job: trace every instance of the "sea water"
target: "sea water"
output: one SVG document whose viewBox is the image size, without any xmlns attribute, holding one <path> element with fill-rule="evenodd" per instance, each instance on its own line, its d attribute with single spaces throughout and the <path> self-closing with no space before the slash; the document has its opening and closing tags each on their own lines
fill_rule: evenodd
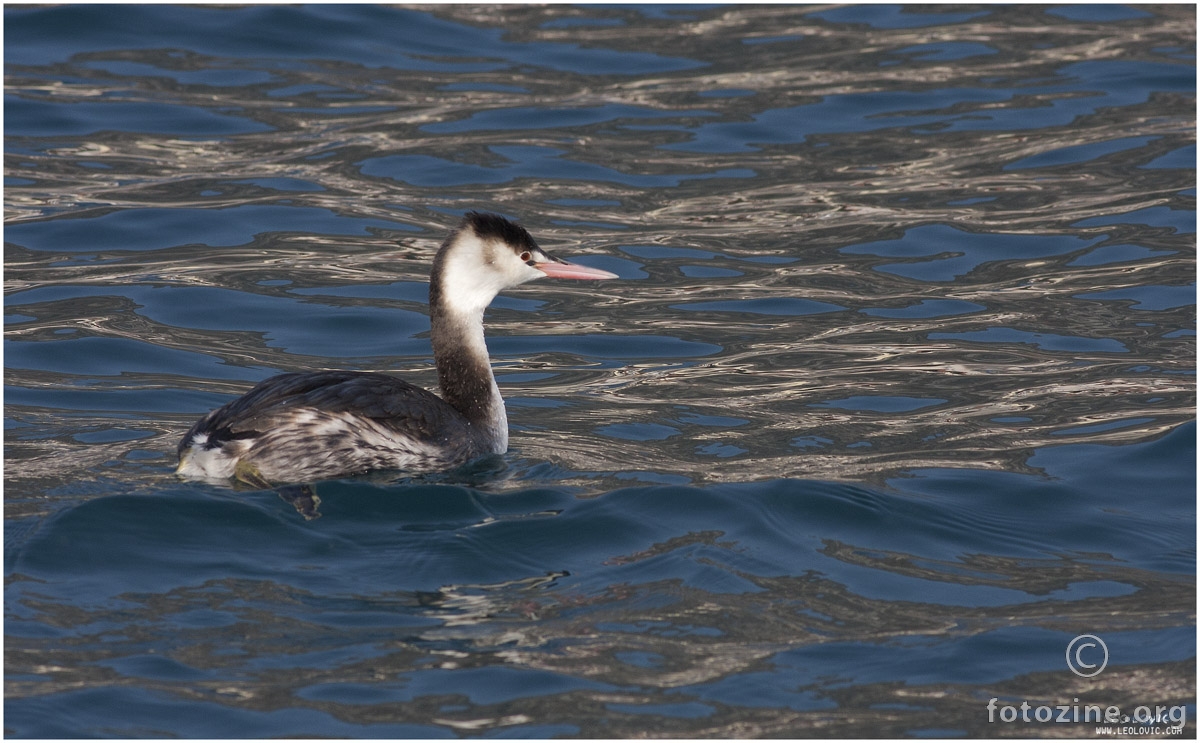
<svg viewBox="0 0 1200 743">
<path fill-rule="evenodd" d="M 1182 705 L 1195 735 L 1195 8 L 1188 6 L 795 7 L 791 6 L 122 6 L 5 7 L 5 733 L 11 737 L 1091 736 L 1097 725 L 1003 718 L 1020 705 Z M 386 475 L 317 484 L 319 518 L 307 518 L 275 494 L 176 480 L 175 445 L 195 419 L 277 372 L 331 369 L 385 371 L 434 388 L 425 283 L 438 242 L 472 208 L 518 218 L 547 250 L 621 275 L 608 283 L 537 282 L 499 297 L 487 315 L 488 340 L 513 431 L 510 453 L 459 472 L 422 477 Z"/>
</svg>

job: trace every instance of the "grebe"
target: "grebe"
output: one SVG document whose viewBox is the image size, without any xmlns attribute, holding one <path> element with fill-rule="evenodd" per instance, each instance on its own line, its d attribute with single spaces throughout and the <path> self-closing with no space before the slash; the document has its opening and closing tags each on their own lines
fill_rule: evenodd
<svg viewBox="0 0 1200 743">
<path fill-rule="evenodd" d="M 387 374 L 343 371 L 281 374 L 263 381 L 241 397 L 207 414 L 190 429 L 178 446 L 178 475 L 188 480 L 234 480 L 259 488 L 310 482 L 379 470 L 427 472 L 452 468 L 482 456 L 507 451 L 508 429 L 504 404 L 492 372 L 483 332 L 483 312 L 500 291 L 543 277 L 574 279 L 612 279 L 616 274 L 564 261 L 542 250 L 524 228 L 498 215 L 469 212 L 443 243 L 433 261 L 429 290 L 432 346 L 442 397 Z"/>
</svg>

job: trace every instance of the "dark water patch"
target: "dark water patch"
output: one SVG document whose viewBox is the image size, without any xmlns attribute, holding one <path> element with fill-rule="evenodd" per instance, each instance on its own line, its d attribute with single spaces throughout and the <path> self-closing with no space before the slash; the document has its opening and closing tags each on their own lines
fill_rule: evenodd
<svg viewBox="0 0 1200 743">
<path fill-rule="evenodd" d="M 1195 211 L 1176 210 L 1168 207 L 1154 207 L 1106 217 L 1098 217 L 1082 220 L 1075 225 L 1081 227 L 1090 227 L 1131 224 L 1138 224 L 1153 227 L 1164 227 L 1183 233 L 1192 234 L 1196 233 L 1196 218 Z"/>
<path fill-rule="evenodd" d="M 225 368 L 219 360 L 205 354 L 163 348 L 154 344 L 119 338 L 80 337 L 67 340 L 59 340 L 53 343 L 32 343 L 5 341 L 6 362 L 11 369 L 34 369 L 53 372 L 70 372 L 76 368 L 81 357 L 89 358 L 89 373 L 98 376 L 112 376 L 158 370 L 167 367 L 194 369 L 203 368 L 206 375 L 218 378 L 241 378 L 242 372 L 233 368 Z"/>
<path fill-rule="evenodd" d="M 414 227 L 399 222 L 341 217 L 327 210 L 273 205 L 246 205 L 221 210 L 207 209 L 168 209 L 164 208 L 123 210 L 83 219 L 28 222 L 10 226 L 5 230 L 6 239 L 32 250 L 47 251 L 150 251 L 167 249 L 179 243 L 170 243 L 171 236 L 186 235 L 192 241 L 216 247 L 232 247 L 250 243 L 256 234 L 279 231 L 313 232 L 332 235 L 364 235 L 372 228 L 379 229 L 413 231 Z"/>
<path fill-rule="evenodd" d="M 214 69 L 198 70 L 176 70 L 166 69 L 150 64 L 116 60 L 97 60 L 84 63 L 82 67 L 104 71 L 117 76 L 138 78 L 155 77 L 166 77 L 186 85 L 205 85 L 219 87 L 256 85 L 273 81 L 274 77 L 270 72 L 263 70 Z"/>
<path fill-rule="evenodd" d="M 1081 162 L 1088 162 L 1112 153 L 1121 152 L 1142 147 L 1155 139 L 1148 137 L 1131 137 L 1103 142 L 1074 146 L 1043 153 L 1005 165 L 1005 169 L 1042 168 Z"/>
<path fill-rule="evenodd" d="M 1196 147 L 1194 144 L 1173 151 L 1139 167 L 1150 169 L 1170 168 L 1187 169 L 1193 168 L 1197 159 Z"/>
<path fill-rule="evenodd" d="M 943 43 L 921 44 L 897 50 L 892 54 L 901 55 L 910 55 L 920 61 L 953 61 L 978 56 L 993 55 L 999 53 L 995 48 L 979 42 L 945 42 Z"/>
<path fill-rule="evenodd" d="M 424 12 L 368 6 L 320 6 L 303 10 L 283 7 L 220 8 L 167 8 L 151 6 L 122 6 L 118 8 L 15 10 L 6 26 L 6 59 L 21 65 L 43 65 L 67 60 L 64 49 L 74 53 L 121 49 L 184 48 L 214 57 L 269 57 L 295 60 L 336 59 L 368 66 L 410 70 L 467 72 L 503 69 L 520 64 L 587 74 L 602 70 L 607 74 L 648 74 L 703 66 L 701 62 L 636 52 L 615 54 L 602 49 L 586 49 L 574 44 L 535 43 L 525 44 L 504 41 L 502 31 L 449 22 Z M 462 49 L 470 49 L 471 57 L 495 60 L 486 62 L 464 62 Z"/>
<path fill-rule="evenodd" d="M 986 11 L 950 13 L 922 13 L 900 5 L 888 4 L 856 6 L 812 13 L 812 16 L 832 23 L 866 24 L 876 28 L 914 28 L 946 25 L 960 23 L 988 15 Z"/>
<path fill-rule="evenodd" d="M 845 308 L 834 304 L 798 298 L 781 297 L 768 299 L 748 299 L 731 301 L 700 302 L 677 305 L 673 308 L 699 312 L 734 312 L 758 315 L 782 315 L 786 316 L 807 315 L 845 310 Z"/>
<path fill-rule="evenodd" d="M 1176 286 L 1149 286 L 1135 287 L 1078 295 L 1078 298 L 1099 301 L 1125 300 L 1132 302 L 1129 309 L 1148 311 L 1158 311 L 1194 305 L 1196 297 L 1196 284 Z"/>
<path fill-rule="evenodd" d="M 955 339 L 979 343 L 1016 343 L 1029 344 L 1041 349 L 1053 351 L 1093 352 L 1106 353 L 1127 353 L 1129 349 L 1119 342 L 1108 338 L 1095 339 L 1046 333 L 1039 333 L 1009 328 L 992 327 L 985 330 L 960 333 L 930 333 L 928 337 L 932 340 L 951 340 Z"/>
<path fill-rule="evenodd" d="M 127 131 L 184 136 L 223 136 L 268 131 L 271 127 L 250 119 L 188 106 L 150 103 L 110 102 L 74 102 L 60 103 L 10 95 L 5 95 L 5 132 L 12 136 L 43 137 L 47 136 L 74 137 L 109 131 Z"/>
<path fill-rule="evenodd" d="M 507 336 L 493 339 L 489 344 L 497 353 L 508 356 L 524 355 L 539 349 L 546 349 L 548 344 L 553 344 L 554 349 L 567 353 L 600 358 L 688 358 L 709 356 L 720 351 L 720 347 L 707 343 L 663 336 L 606 335 L 595 335 L 518 337 Z"/>
<path fill-rule="evenodd" d="M 566 108 L 562 109 L 532 108 L 494 109 L 479 113 L 466 120 L 425 125 L 423 129 L 432 133 L 443 134 L 477 131 L 524 129 L 551 129 L 565 127 L 579 127 L 628 119 L 707 116 L 714 116 L 713 112 L 698 110 L 686 110 L 675 112 L 666 112 L 648 108 L 609 104 L 592 108 Z"/>
<path fill-rule="evenodd" d="M 1103 245 L 1092 249 L 1080 257 L 1073 260 L 1067 265 L 1080 266 L 1105 265 L 1130 261 L 1139 260 L 1157 255 L 1162 256 L 1166 251 L 1156 251 L 1142 246 L 1121 244 L 1123 245 Z"/>
<path fill-rule="evenodd" d="M 930 135 L 956 131 L 1012 131 L 1049 125 L 1064 126 L 1080 117 L 1096 113 L 1101 106 L 1131 106 L 1146 102 L 1143 81 L 1149 76 L 1163 82 L 1165 89 L 1184 94 L 1195 93 L 1195 70 L 1176 65 L 1140 62 L 1093 61 L 1065 65 L 1057 74 L 1064 83 L 1058 86 L 1039 85 L 1035 90 L 986 88 L 938 89 L 925 92 L 903 91 L 823 96 L 817 103 L 769 110 L 754 116 L 752 123 L 720 123 L 699 125 L 688 142 L 664 146 L 668 149 L 713 153 L 754 151 L 763 145 L 802 144 L 815 135 L 837 132 L 867 132 L 899 126 L 916 135 Z M 1015 104 L 1030 92 L 1051 109 L 1031 118 L 1019 105 L 999 106 L 1000 102 Z M 979 113 L 963 115 L 966 106 Z M 953 103 L 953 113 L 944 112 Z"/>
<path fill-rule="evenodd" d="M 574 180 L 610 182 L 638 188 L 673 187 L 690 180 L 751 178 L 755 172 L 744 168 L 731 168 L 708 173 L 652 175 L 622 172 L 608 167 L 564 158 L 565 150 L 539 146 L 496 146 L 489 149 L 504 162 L 498 167 L 471 165 L 425 155 L 397 155 L 373 158 L 360 163 L 363 175 L 388 178 L 411 185 L 423 187 L 503 184 L 523 178 Z"/>
<path fill-rule="evenodd" d="M 437 725 L 388 722 L 373 724 L 349 724 L 331 713 L 311 709 L 229 710 L 217 691 L 206 698 L 181 699 L 164 692 L 146 691 L 131 687 L 110 687 L 56 693 L 30 702 L 19 709 L 6 709 L 6 726 L 16 737 L 78 737 L 86 733 L 114 737 L 161 737 L 176 735 L 193 738 L 266 737 L 280 735 L 299 737 L 324 736 L 346 738 L 440 738 L 452 736 L 450 732 Z M 113 719 L 110 712 L 115 709 L 123 710 L 121 719 Z"/>
<path fill-rule="evenodd" d="M 1054 7 L 1046 10 L 1048 14 L 1072 20 L 1096 22 L 1113 22 L 1149 18 L 1151 14 L 1137 8 L 1118 4 L 1103 5 L 1091 4 L 1078 4 L 1080 5 Z"/>
<path fill-rule="evenodd" d="M 860 310 L 863 314 L 871 316 L 902 319 L 932 318 L 972 313 L 986 310 L 985 306 L 968 301 L 945 299 L 937 300 L 923 300 L 913 305 L 899 308 L 871 308 Z"/>
<path fill-rule="evenodd" d="M 924 281 L 940 281 L 947 282 L 968 274 L 985 263 L 1002 260 L 1021 260 L 1061 255 L 1085 249 L 1096 241 L 1074 236 L 1043 236 L 991 235 L 971 234 L 949 225 L 927 225 L 910 230 L 900 239 L 854 245 L 841 249 L 846 254 L 865 254 L 883 257 L 916 259 L 925 258 L 929 260 L 886 264 L 875 266 L 875 270 Z"/>
<path fill-rule="evenodd" d="M 903 397 L 871 396 L 858 396 L 853 397 L 810 404 L 811 407 L 841 408 L 852 410 L 872 410 L 882 412 L 905 412 L 946 403 L 946 400 L 933 398 L 934 399 Z"/>
</svg>

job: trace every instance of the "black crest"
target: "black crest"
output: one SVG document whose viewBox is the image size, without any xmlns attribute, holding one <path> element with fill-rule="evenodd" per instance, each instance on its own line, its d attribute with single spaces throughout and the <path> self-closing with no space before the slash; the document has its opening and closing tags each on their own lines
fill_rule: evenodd
<svg viewBox="0 0 1200 743">
<path fill-rule="evenodd" d="M 459 229 L 471 228 L 480 238 L 485 239 L 493 238 L 504 242 L 521 250 L 531 250 L 538 249 L 538 245 L 530 234 L 521 226 L 497 214 L 471 211 L 466 213 Z"/>
</svg>

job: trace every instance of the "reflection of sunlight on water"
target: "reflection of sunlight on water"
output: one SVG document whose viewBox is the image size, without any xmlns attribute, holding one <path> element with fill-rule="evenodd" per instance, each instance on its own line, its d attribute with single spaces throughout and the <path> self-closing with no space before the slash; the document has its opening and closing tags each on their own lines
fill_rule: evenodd
<svg viewBox="0 0 1200 743">
<path fill-rule="evenodd" d="M 1081 630 L 1142 637 L 1134 663 L 1106 670 L 1105 702 L 1126 706 L 1195 696 L 1186 629 L 1194 635 L 1194 505 L 1175 505 L 1194 415 L 1194 7 L 1081 9 L 1022 6 L 926 13 L 899 6 L 664 8 L 451 5 L 417 10 L 361 6 L 9 10 L 6 58 L 6 552 L 19 567 L 5 598 L 13 660 L 7 695 L 27 718 L 46 694 L 45 720 L 70 700 L 136 677 L 104 699 L 72 706 L 73 731 L 119 730 L 96 709 L 145 708 L 138 689 L 238 717 L 238 730 L 403 737 L 501 732 L 531 736 L 907 736 L 935 729 L 988 737 L 980 693 L 1054 701 L 1095 692 L 1060 668 L 1064 642 Z M 454 477 L 324 484 L 320 519 L 303 523 L 272 495 L 186 489 L 166 477 L 178 437 L 195 417 L 278 370 L 385 369 L 432 388 L 425 287 L 431 254 L 461 212 L 472 207 L 519 217 L 544 247 L 623 276 L 597 287 L 546 282 L 512 292 L 488 312 L 488 334 L 514 433 L 507 461 Z M 157 723 L 164 733 L 227 738 L 190 714 Z M 142 18 L 137 42 L 79 44 L 124 29 L 121 12 Z M 313 712 L 296 730 L 260 716 Z M 381 728 L 381 710 L 424 722 Z M 268 34 L 230 36 L 222 19 Z M 169 659 L 145 653 L 169 640 Z"/>
</svg>

